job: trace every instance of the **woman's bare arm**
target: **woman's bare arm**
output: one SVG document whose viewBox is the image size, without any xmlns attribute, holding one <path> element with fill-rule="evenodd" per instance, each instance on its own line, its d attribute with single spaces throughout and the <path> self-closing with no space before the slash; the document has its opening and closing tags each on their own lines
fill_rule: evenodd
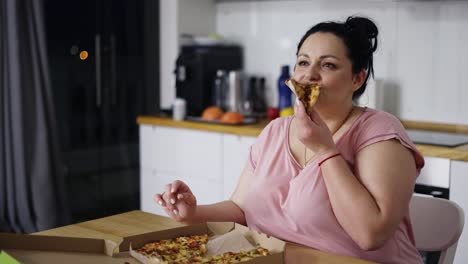
<svg viewBox="0 0 468 264">
<path fill-rule="evenodd" d="M 247 161 L 242 172 L 236 187 L 230 199 L 219 203 L 208 205 L 202 205 L 197 207 L 195 217 L 194 216 L 195 222 L 205 222 L 209 221 L 216 222 L 234 222 L 245 225 L 246 223 L 245 216 L 243 211 L 243 207 L 245 195 L 249 181 L 253 172 L 252 168 L 249 161 Z"/>
<path fill-rule="evenodd" d="M 371 250 L 381 247 L 390 236 L 392 236 L 408 209 L 408 205 L 413 192 L 415 177 L 417 173 L 414 158 L 411 152 L 396 140 L 389 140 L 370 145 L 359 152 L 356 158 L 356 171 L 354 175 L 343 158 L 338 156 L 323 163 L 321 169 L 328 192 L 333 210 L 340 224 L 353 239 L 362 249 Z"/>
</svg>

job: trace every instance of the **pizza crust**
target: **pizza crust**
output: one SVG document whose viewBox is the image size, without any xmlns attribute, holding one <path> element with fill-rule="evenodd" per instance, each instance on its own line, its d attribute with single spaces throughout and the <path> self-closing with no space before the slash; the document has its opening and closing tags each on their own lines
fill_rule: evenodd
<svg viewBox="0 0 468 264">
<path fill-rule="evenodd" d="M 293 79 L 291 78 L 290 78 L 285 81 L 285 83 L 292 91 L 301 102 L 303 104 L 308 115 L 310 115 L 313 107 L 317 101 L 320 93 L 320 87 L 318 84 L 306 85 L 301 84 Z"/>
</svg>

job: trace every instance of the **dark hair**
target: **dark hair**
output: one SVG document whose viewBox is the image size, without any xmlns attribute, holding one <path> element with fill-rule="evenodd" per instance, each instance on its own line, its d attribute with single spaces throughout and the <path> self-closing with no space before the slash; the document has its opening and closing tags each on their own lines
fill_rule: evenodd
<svg viewBox="0 0 468 264">
<path fill-rule="evenodd" d="M 373 53 L 377 48 L 377 41 L 378 29 L 374 22 L 367 18 L 349 16 L 344 23 L 329 21 L 331 22 L 323 22 L 316 25 L 309 29 L 301 39 L 298 45 L 296 55 L 297 55 L 304 41 L 311 35 L 318 32 L 331 33 L 342 39 L 347 49 L 347 54 L 352 64 L 352 70 L 353 74 L 359 73 L 362 69 L 366 69 L 366 77 L 364 82 L 360 88 L 353 93 L 353 100 L 359 98 L 365 91 L 368 79 L 370 75 L 374 76 L 373 61 Z"/>
</svg>

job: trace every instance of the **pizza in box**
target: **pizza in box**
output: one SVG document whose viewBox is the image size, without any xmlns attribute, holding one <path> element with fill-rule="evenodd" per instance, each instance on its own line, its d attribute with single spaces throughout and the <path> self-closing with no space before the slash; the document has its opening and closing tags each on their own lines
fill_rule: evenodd
<svg viewBox="0 0 468 264">
<path fill-rule="evenodd" d="M 139 248 L 130 250 L 131 255 L 143 263 L 150 264 L 196 264 L 200 263 L 211 264 L 239 263 L 251 260 L 258 257 L 266 256 L 270 254 L 268 250 L 262 247 L 258 247 L 248 250 L 242 250 L 238 252 L 226 252 L 216 255 L 208 255 L 207 245 L 209 237 L 207 233 L 202 235 L 196 235 L 182 236 L 171 239 L 159 240 L 148 243 Z"/>
</svg>

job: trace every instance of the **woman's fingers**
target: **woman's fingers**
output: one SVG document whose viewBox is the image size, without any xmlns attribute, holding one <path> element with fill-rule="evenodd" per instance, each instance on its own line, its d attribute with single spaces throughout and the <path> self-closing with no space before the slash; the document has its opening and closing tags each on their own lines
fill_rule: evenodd
<svg viewBox="0 0 468 264">
<path fill-rule="evenodd" d="M 165 190 L 165 198 L 166 202 L 170 203 L 171 205 L 175 204 L 175 196 L 173 192 L 172 194 L 172 184 L 167 184 Z"/>
<path fill-rule="evenodd" d="M 156 194 L 154 197 L 155 202 L 159 204 L 163 208 L 167 215 L 174 219 L 178 221 L 183 219 L 187 216 L 187 212 L 190 212 L 196 205 L 196 199 L 193 195 L 189 187 L 182 181 L 177 180 L 166 185 L 163 194 Z"/>
<path fill-rule="evenodd" d="M 167 208 L 172 211 L 174 208 L 175 203 L 176 205 L 176 199 L 175 194 L 171 193 L 172 185 L 173 184 L 168 184 L 165 186 L 165 190 L 162 196 L 163 199 Z"/>
<path fill-rule="evenodd" d="M 174 218 L 178 215 L 179 211 L 177 208 L 177 201 L 173 204 L 170 203 L 170 199 L 172 198 L 168 198 L 167 191 L 166 191 L 162 194 L 156 194 L 154 197 L 155 202 L 159 204 L 170 217 Z M 181 194 L 176 195 L 180 198 L 179 200 L 183 198 L 183 195 Z"/>
<path fill-rule="evenodd" d="M 301 101 L 297 98 L 296 97 L 296 102 L 294 105 L 294 112 L 295 116 L 298 120 L 300 125 L 304 127 L 310 126 L 314 124 L 310 117 L 307 114 L 305 110 L 305 108 Z"/>
<path fill-rule="evenodd" d="M 196 199 L 192 193 L 190 189 L 183 181 L 177 180 L 171 184 L 171 193 L 175 199 L 175 203 L 177 203 L 179 199 L 180 200 L 185 202 L 186 204 L 191 205 L 196 205 Z"/>
<path fill-rule="evenodd" d="M 197 203 L 196 200 L 195 196 L 190 192 L 185 192 L 187 193 L 182 193 L 183 197 L 181 200 L 183 200 L 187 205 L 192 206 L 196 206 Z"/>
<path fill-rule="evenodd" d="M 172 184 L 171 189 L 171 193 L 180 193 L 187 192 L 189 189 L 187 185 L 183 182 L 179 180 L 175 180 Z"/>
<path fill-rule="evenodd" d="M 154 200 L 159 204 L 170 217 L 175 218 L 178 214 L 178 210 L 176 205 L 177 201 L 173 198 L 170 198 L 170 195 L 167 190 L 171 187 L 169 183 L 167 187 L 166 185 L 166 191 L 162 194 L 157 194 L 154 196 Z M 174 203 L 171 202 L 174 201 Z"/>
<path fill-rule="evenodd" d="M 155 194 L 153 198 L 156 203 L 163 207 L 167 206 L 166 205 L 166 204 L 162 196 L 164 193 L 162 194 Z"/>
<path fill-rule="evenodd" d="M 315 109 L 312 108 L 311 114 L 310 117 L 313 122 L 322 127 L 324 127 L 328 128 L 326 124 L 320 116 L 315 110 Z"/>
<path fill-rule="evenodd" d="M 180 219 L 179 218 L 179 214 L 178 209 L 174 208 L 170 209 L 166 207 L 167 208 L 164 208 L 165 211 L 167 215 L 176 220 Z"/>
<path fill-rule="evenodd" d="M 296 98 L 296 101 L 294 105 L 294 113 L 296 117 L 300 120 L 304 117 L 305 111 L 304 107 L 298 98 Z"/>
<path fill-rule="evenodd" d="M 175 203 L 176 205 L 178 199 L 183 199 L 184 195 L 180 193 L 177 193 L 179 189 L 184 189 L 180 187 L 185 184 L 182 184 L 184 183 L 180 181 L 176 181 L 174 182 L 166 185 L 165 188 L 164 192 L 161 194 L 156 194 L 154 197 L 155 202 L 164 207 L 168 207 L 168 209 L 173 210 L 174 208 Z"/>
</svg>

